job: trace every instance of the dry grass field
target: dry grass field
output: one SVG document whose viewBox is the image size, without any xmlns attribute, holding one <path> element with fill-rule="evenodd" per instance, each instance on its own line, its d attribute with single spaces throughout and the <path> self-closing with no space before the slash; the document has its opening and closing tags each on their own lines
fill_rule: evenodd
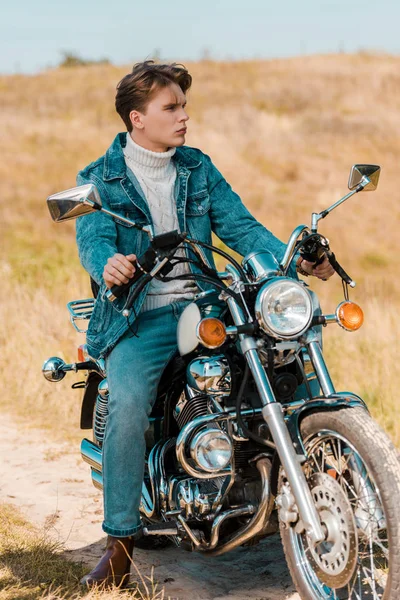
<svg viewBox="0 0 400 600">
<path fill-rule="evenodd" d="M 332 326 L 326 333 L 326 352 L 338 389 L 351 389 L 367 398 L 373 414 L 384 425 L 396 443 L 400 443 L 400 427 L 395 417 L 397 405 L 396 378 L 400 327 L 397 319 L 399 283 L 398 278 L 399 235 L 398 160 L 400 145 L 400 57 L 362 53 L 354 55 L 332 55 L 280 60 L 225 63 L 205 61 L 187 65 L 194 76 L 194 85 L 188 96 L 189 128 L 187 143 L 208 153 L 256 216 L 285 241 L 296 223 L 309 223 L 311 210 L 320 211 L 345 193 L 349 168 L 355 162 L 370 162 L 382 165 L 381 181 L 377 192 L 357 195 L 322 222 L 321 231 L 329 237 L 333 249 L 358 285 L 351 296 L 365 308 L 366 325 L 354 335 Z M 77 259 L 73 223 L 53 224 L 44 200 L 51 193 L 74 186 L 76 171 L 102 154 L 123 126 L 113 109 L 115 85 L 130 68 L 101 65 L 49 71 L 35 76 L 0 76 L 0 183 L 2 260 L 1 329 L 1 374 L 5 387 L 2 404 L 25 419 L 51 429 L 53 435 L 78 437 L 79 392 L 71 391 L 67 380 L 56 386 L 43 381 L 40 370 L 43 359 L 53 353 L 74 361 L 77 345 L 84 340 L 69 325 L 65 304 L 68 300 L 89 295 L 88 279 Z M 312 287 L 320 294 L 323 310 L 331 313 L 341 297 L 341 284 L 336 276 L 327 283 L 312 281 Z"/>
<path fill-rule="evenodd" d="M 400 426 L 397 417 L 397 379 L 400 330 L 397 314 L 400 307 L 399 252 L 398 158 L 400 154 L 400 57 L 364 54 L 319 56 L 285 60 L 221 63 L 205 61 L 187 65 L 195 80 L 188 97 L 189 125 L 188 144 L 206 151 L 257 217 L 285 241 L 296 224 L 310 222 L 310 211 L 320 211 L 346 193 L 349 169 L 353 163 L 377 163 L 383 167 L 378 191 L 356 196 L 322 222 L 320 230 L 327 235 L 338 258 L 358 284 L 351 297 L 365 308 L 365 326 L 353 335 L 333 326 L 325 331 L 325 350 L 337 389 L 351 390 L 366 398 L 372 413 L 399 446 Z M 0 76 L 0 132 L 1 282 L 0 373 L 4 388 L 2 406 L 26 427 L 32 424 L 47 429 L 48 435 L 77 441 L 79 437 L 80 392 L 70 389 L 71 376 L 56 386 L 43 380 L 40 365 L 46 357 L 56 354 L 68 361 L 76 360 L 76 347 L 85 341 L 71 327 L 65 307 L 67 300 L 89 296 L 88 278 L 77 258 L 73 223 L 55 225 L 51 220 L 44 201 L 49 194 L 74 186 L 77 171 L 102 154 L 123 126 L 113 109 L 115 85 L 130 67 L 97 65 L 49 71 L 36 76 Z M 0 505 L 0 549 L 3 553 L 1 599 L 81 597 L 75 588 L 82 566 L 66 563 L 57 551 L 9 507 Z M 310 280 L 313 289 L 320 295 L 323 311 L 331 314 L 342 297 L 341 282 L 336 276 L 326 283 Z M 48 580 L 61 587 L 48 590 Z"/>
</svg>

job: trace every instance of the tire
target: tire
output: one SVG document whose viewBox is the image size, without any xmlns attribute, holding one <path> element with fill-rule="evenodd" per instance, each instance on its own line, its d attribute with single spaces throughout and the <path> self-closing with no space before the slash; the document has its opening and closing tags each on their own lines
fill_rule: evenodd
<svg viewBox="0 0 400 600">
<path fill-rule="evenodd" d="M 303 600 L 400 600 L 400 465 L 397 452 L 392 443 L 364 409 L 356 407 L 315 413 L 305 416 L 300 425 L 301 435 L 309 456 L 304 469 L 315 502 L 328 535 L 329 541 L 315 550 L 309 545 L 306 534 L 296 532 L 296 524 L 285 525 L 280 518 L 280 532 L 287 563 L 297 591 Z M 279 494 L 284 489 L 285 477 L 282 471 L 279 483 Z"/>
</svg>

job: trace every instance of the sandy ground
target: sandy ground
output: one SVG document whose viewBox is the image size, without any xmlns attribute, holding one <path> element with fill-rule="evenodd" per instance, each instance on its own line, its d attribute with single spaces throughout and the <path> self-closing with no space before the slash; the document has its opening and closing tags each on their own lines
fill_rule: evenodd
<svg viewBox="0 0 400 600">
<path fill-rule="evenodd" d="M 81 461 L 79 447 L 57 444 L 46 439 L 46 434 L 39 430 L 20 430 L 11 416 L 2 415 L 0 426 L 0 454 L 1 460 L 0 501 L 9 502 L 19 506 L 30 521 L 46 529 L 51 537 L 62 542 L 67 549 L 67 554 L 76 561 L 82 561 L 91 567 L 103 553 L 105 536 L 101 529 L 102 515 L 102 495 L 92 486 L 89 466 Z M 300 600 L 300 596 L 295 592 L 284 559 L 279 537 L 274 536 L 251 548 L 240 548 L 219 558 L 210 558 L 173 547 L 155 551 L 135 550 L 134 562 L 144 575 L 149 575 L 153 565 L 155 580 L 165 587 L 166 596 L 172 599 L 187 600 Z"/>
</svg>

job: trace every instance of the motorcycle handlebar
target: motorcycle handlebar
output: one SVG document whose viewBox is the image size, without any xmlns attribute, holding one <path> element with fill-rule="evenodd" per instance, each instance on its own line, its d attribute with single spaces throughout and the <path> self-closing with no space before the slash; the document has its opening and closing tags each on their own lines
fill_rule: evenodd
<svg viewBox="0 0 400 600">
<path fill-rule="evenodd" d="M 138 258 L 133 264 L 136 268 L 135 273 L 128 283 L 120 285 L 115 285 L 106 292 L 106 296 L 109 301 L 113 302 L 127 291 L 140 279 L 149 271 L 154 267 L 156 257 L 156 253 L 153 248 L 149 247 L 145 253 Z"/>
<path fill-rule="evenodd" d="M 134 302 L 142 290 L 146 285 L 152 279 L 152 275 L 150 273 L 146 273 L 141 279 L 131 294 L 130 294 L 126 303 L 122 315 L 129 318 L 130 312 Z"/>
<path fill-rule="evenodd" d="M 331 265 L 335 271 L 343 281 L 352 287 L 355 287 L 355 282 L 351 278 L 346 272 L 336 259 L 335 254 L 331 251 L 330 250 L 325 252 Z"/>
</svg>

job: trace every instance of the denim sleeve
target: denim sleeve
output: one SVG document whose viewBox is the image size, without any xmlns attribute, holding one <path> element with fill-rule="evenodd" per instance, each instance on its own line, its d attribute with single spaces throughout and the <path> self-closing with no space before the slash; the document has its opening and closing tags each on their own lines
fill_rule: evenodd
<svg viewBox="0 0 400 600">
<path fill-rule="evenodd" d="M 204 155 L 207 168 L 207 177 L 211 203 L 211 222 L 213 231 L 229 247 L 243 256 L 253 251 L 260 250 L 269 250 L 280 263 L 287 246 L 254 218 L 241 201 L 239 195 L 235 193 L 219 171 L 213 164 L 208 156 Z M 291 264 L 288 275 L 298 280 L 294 259 Z"/>
<path fill-rule="evenodd" d="M 106 215 L 100 212 L 95 212 L 78 218 L 76 222 L 76 237 L 80 261 L 83 266 L 93 279 L 103 288 L 104 284 L 102 274 L 108 259 L 118 252 L 116 244 L 117 235 L 116 226 L 113 220 Z M 78 172 L 77 181 L 77 185 L 81 185 L 89 183 L 93 183 L 98 189 L 103 205 L 107 206 L 108 202 L 107 194 L 103 182 L 94 175 L 85 176 Z"/>
</svg>

